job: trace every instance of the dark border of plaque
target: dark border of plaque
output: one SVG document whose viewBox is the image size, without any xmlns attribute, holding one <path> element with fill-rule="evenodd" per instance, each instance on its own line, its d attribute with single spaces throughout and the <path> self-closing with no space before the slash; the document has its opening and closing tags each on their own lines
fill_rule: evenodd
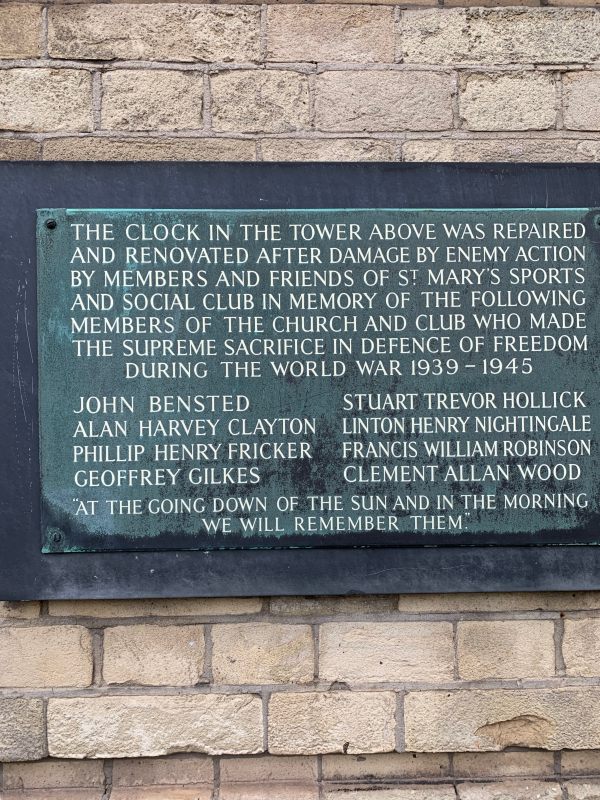
<svg viewBox="0 0 600 800">
<path fill-rule="evenodd" d="M 0 599 L 98 598 L 342 594 L 419 592 L 600 589 L 600 548 L 595 545 L 527 545 L 403 547 L 338 547 L 294 549 L 43 554 L 40 550 L 40 493 L 37 392 L 36 213 L 38 208 L 350 208 L 587 208 L 600 206 L 600 165 L 349 164 L 97 163 L 0 163 L 0 268 L 2 272 L 4 308 L 0 323 L 5 344 L 0 359 L 2 450 L 0 473 L 2 521 L 0 528 Z M 588 530 L 590 540 L 600 539 L 600 531 Z"/>
</svg>

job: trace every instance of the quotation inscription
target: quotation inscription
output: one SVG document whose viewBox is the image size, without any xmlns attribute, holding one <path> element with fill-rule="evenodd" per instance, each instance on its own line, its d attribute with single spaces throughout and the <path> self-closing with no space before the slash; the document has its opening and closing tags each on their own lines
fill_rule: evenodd
<svg viewBox="0 0 600 800">
<path fill-rule="evenodd" d="M 43 547 L 47 551 L 295 546 L 593 541 L 598 512 L 598 216 L 587 210 L 81 210 L 43 209 L 38 216 L 38 303 Z"/>
</svg>

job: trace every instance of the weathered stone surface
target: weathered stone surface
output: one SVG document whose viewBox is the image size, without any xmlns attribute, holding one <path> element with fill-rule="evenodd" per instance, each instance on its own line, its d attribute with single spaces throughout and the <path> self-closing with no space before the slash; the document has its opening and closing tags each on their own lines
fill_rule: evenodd
<svg viewBox="0 0 600 800">
<path fill-rule="evenodd" d="M 212 629 L 212 665 L 214 682 L 226 684 L 297 683 L 311 682 L 314 675 L 314 652 L 312 631 L 309 625 L 284 625 L 272 623 L 243 623 L 237 624 L 216 625 Z"/>
<path fill-rule="evenodd" d="M 56 58 L 105 60 L 116 59 L 123 60 L 201 62 L 253 61 L 260 59 L 260 9 L 255 6 L 233 5 L 221 6 L 174 4 L 73 5 L 56 5 L 49 10 L 49 54 Z"/>
<path fill-rule="evenodd" d="M 350 614 L 355 613 L 362 614 L 395 611 L 397 603 L 395 596 L 352 596 L 344 597 L 340 596 L 322 597 L 271 597 L 270 602 L 270 613 L 291 616 L 335 616 L 339 614 Z M 266 141 L 263 139 L 263 152 Z M 325 141 L 343 141 L 341 140 L 321 140 Z M 271 142 L 282 140 L 267 140 Z M 353 139 L 348 141 L 362 141 Z"/>
<path fill-rule="evenodd" d="M 461 778 L 495 778 L 541 776 L 553 776 L 555 771 L 553 753 L 542 751 L 510 751 L 497 753 L 455 753 L 453 757 L 454 775 Z"/>
<path fill-rule="evenodd" d="M 211 77 L 212 99 L 212 114 L 213 128 L 217 131 L 259 132 L 280 133 L 308 128 L 309 112 L 308 83 L 307 76 L 295 72 L 283 70 L 240 70 L 231 72 L 224 72 Z"/>
<path fill-rule="evenodd" d="M 341 786 L 336 789 L 325 789 L 324 800 L 456 800 L 456 794 L 452 785 L 438 785 L 424 786 L 400 786 L 385 788 L 354 788 Z"/>
<path fill-rule="evenodd" d="M 193 786 L 135 787 L 117 787 L 112 791 L 110 796 L 111 800 L 210 800 L 213 796 L 212 787 L 205 785 Z"/>
<path fill-rule="evenodd" d="M 600 141 L 596 140 L 585 140 L 579 142 L 577 148 L 577 154 L 578 158 L 576 160 L 595 162 L 600 160 Z"/>
<path fill-rule="evenodd" d="M 438 752 L 501 750 L 512 746 L 554 750 L 566 749 L 592 749 L 600 746 L 600 692 L 596 687 L 580 688 L 515 690 L 468 690 L 453 692 L 410 692 L 405 699 L 405 740 L 407 750 Z"/>
<path fill-rule="evenodd" d="M 46 760 L 39 762 L 17 762 L 5 765 L 3 769 L 4 788 L 24 790 L 33 789 L 58 789 L 100 787 L 104 787 L 104 773 L 102 761 L 66 761 Z"/>
<path fill-rule="evenodd" d="M 103 678 L 107 684 L 132 684 L 185 686 L 196 685 L 201 681 L 204 669 L 204 627 L 199 625 L 175 626 L 136 625 L 107 628 L 104 634 Z"/>
<path fill-rule="evenodd" d="M 163 785 L 170 786 L 207 783 L 212 785 L 213 779 L 213 763 L 210 757 L 188 754 L 166 758 L 118 759 L 114 761 L 112 772 L 112 787 L 147 787 L 157 785 Z"/>
<path fill-rule="evenodd" d="M 519 139 L 468 139 L 439 140 L 433 139 L 405 141 L 402 146 L 402 156 L 404 161 L 492 161 L 518 161 L 541 162 L 583 161 L 593 160 L 590 155 L 580 148 L 577 140 L 552 138 L 542 139 L 537 138 Z M 511 596 L 500 594 L 497 601 L 490 596 L 475 594 L 470 600 L 468 595 L 450 595 L 447 602 L 443 596 L 432 595 L 430 600 L 402 598 L 400 602 L 401 610 L 417 609 L 421 604 L 425 608 L 429 606 L 437 612 L 503 610 L 519 610 L 522 605 L 524 610 L 536 610 L 535 605 L 542 610 L 554 610 L 563 598 L 555 598 L 556 603 L 545 601 L 542 596 L 531 593 L 530 599 L 515 592 L 514 605 L 511 609 Z M 549 593 L 553 595 L 569 595 L 565 600 L 569 605 L 572 601 L 570 593 Z"/>
<path fill-rule="evenodd" d="M 65 160 L 94 161 L 99 160 L 132 161 L 172 160 L 179 161 L 243 161 L 254 160 L 256 148 L 254 141 L 247 139 L 209 138 L 163 138 L 141 137 L 129 138 L 103 137 L 60 137 L 46 140 L 43 144 L 43 160 Z M 252 611 L 237 611 L 235 598 L 230 605 L 231 611 L 219 611 L 220 607 L 227 609 L 227 602 L 209 599 L 207 605 L 203 607 L 202 601 L 149 601 L 147 607 L 144 602 L 108 601 L 106 605 L 95 601 L 82 601 L 86 609 L 96 608 L 101 616 L 120 616 L 114 608 L 123 608 L 126 616 L 149 616 L 186 615 L 222 613 L 252 613 L 261 607 L 257 601 L 239 601 L 239 609 L 252 607 Z M 83 615 L 76 609 L 72 612 L 68 601 L 57 601 L 54 605 L 54 615 L 60 615 L 60 608 L 64 608 L 66 616 L 74 613 L 78 616 Z M 156 612 L 157 607 L 165 611 Z M 0 154 L 2 144 L 0 139 Z"/>
<path fill-rule="evenodd" d="M 318 74 L 316 82 L 315 121 L 316 128 L 325 131 L 353 131 L 441 130 L 452 127 L 452 97 L 454 90 L 454 78 L 450 74 L 427 72 L 367 71 L 334 71 Z"/>
<path fill-rule="evenodd" d="M 457 789 L 459 800 L 535 800 L 562 800 L 563 795 L 560 785 L 555 782 L 527 781 L 507 781 L 499 783 L 475 784 L 458 784 Z"/>
<path fill-rule="evenodd" d="M 49 687 L 82 687 L 89 686 L 92 680 L 92 647 L 91 636 L 88 630 L 80 626 L 54 626 L 30 628 L 0 628 L 0 686 L 36 688 Z"/>
<path fill-rule="evenodd" d="M 262 158 L 266 161 L 354 161 L 358 160 L 379 161 L 390 161 L 396 158 L 397 145 L 393 142 L 377 139 L 284 139 L 275 138 L 261 140 Z M 275 613 L 291 614 L 296 613 L 319 613 L 317 609 L 329 607 L 327 603 L 300 598 L 273 598 Z M 361 600 L 362 603 L 356 602 L 354 607 L 368 610 L 371 606 L 367 598 L 332 598 L 332 600 L 348 600 L 352 606 L 352 600 Z M 298 608 L 297 612 L 279 609 L 287 609 Z M 393 606 L 393 600 L 389 597 L 388 604 Z M 310 608 L 314 611 L 301 611 Z"/>
<path fill-rule="evenodd" d="M 426 779 L 446 777 L 450 774 L 449 758 L 447 754 L 411 753 L 386 753 L 357 756 L 349 755 L 324 755 L 322 761 L 323 778 L 327 780 L 347 781 L 352 780 L 383 781 L 387 780 Z"/>
<path fill-rule="evenodd" d="M 600 592 L 588 591 L 590 592 L 511 592 L 428 594 L 400 595 L 398 607 L 400 611 L 408 613 L 463 613 L 518 611 L 560 611 L 593 609 L 600 608 Z M 528 139 L 519 141 L 536 142 L 548 141 L 551 146 L 554 142 L 558 146 L 566 144 L 568 140 L 550 140 Z M 464 142 L 479 144 L 489 140 L 477 140 L 469 139 Z M 407 141 L 404 147 L 413 143 Z M 512 141 L 503 139 L 498 141 Z"/>
<path fill-rule="evenodd" d="M 563 75 L 563 117 L 565 127 L 571 129 L 596 131 L 600 130 L 600 74 L 593 72 L 574 72 Z"/>
<path fill-rule="evenodd" d="M 504 679 L 519 678 L 541 678 L 554 676 L 555 672 L 554 623 L 548 620 L 496 620 L 492 621 L 469 621 L 459 622 L 457 630 L 457 651 L 459 674 L 462 679 L 473 680 L 492 678 Z"/>
<path fill-rule="evenodd" d="M 393 9 L 380 6 L 331 4 L 333 5 L 288 5 L 268 7 L 267 30 L 268 59 L 277 62 L 393 62 L 395 53 L 395 35 Z"/>
<path fill-rule="evenodd" d="M 441 622 L 392 623 L 346 622 L 323 624 L 320 629 L 320 678 L 329 681 L 445 681 L 453 679 L 454 661 L 453 631 L 451 623 Z"/>
<path fill-rule="evenodd" d="M 6 139 L 0 138 L 0 160 L 25 159 L 36 158 L 39 147 L 37 143 L 30 140 L 20 139 Z M 0 619 L 31 619 L 39 616 L 40 606 L 39 602 L 14 602 L 0 601 Z"/>
<path fill-rule="evenodd" d="M 264 786 L 282 782 L 290 782 L 296 785 L 310 784 L 316 781 L 318 776 L 317 761 L 315 757 L 297 756 L 283 756 L 262 755 L 258 756 L 222 759 L 220 763 L 220 773 L 221 783 L 240 784 L 258 784 Z"/>
<path fill-rule="evenodd" d="M 554 77 L 547 73 L 489 73 L 465 75 L 461 80 L 460 93 L 460 113 L 463 126 L 472 130 L 486 131 L 523 130 L 543 130 L 554 126 L 556 121 L 556 102 Z"/>
<path fill-rule="evenodd" d="M 600 20 L 593 9 L 535 9 L 515 8 L 489 9 L 474 8 L 470 9 L 427 10 L 411 11 L 403 13 L 400 53 L 401 59 L 407 63 L 448 64 L 547 64 L 596 62 L 600 57 Z"/>
<path fill-rule="evenodd" d="M 197 599 L 158 599 L 136 600 L 92 600 L 70 601 L 49 601 L 49 615 L 57 617 L 84 617 L 106 619 L 137 617 L 169 617 L 188 616 L 210 617 L 224 615 L 246 615 L 260 612 L 263 602 L 258 598 L 199 598 Z"/>
<path fill-rule="evenodd" d="M 267 785 L 260 783 L 223 783 L 220 790 L 220 800 L 319 800 L 319 790 L 317 784 L 299 784 L 287 782 L 272 782 Z"/>
<path fill-rule="evenodd" d="M 87 131 L 91 129 L 91 77 L 87 71 L 71 69 L 15 68 L 0 71 L 0 130 L 10 130 L 30 132 L 47 131 Z"/>
<path fill-rule="evenodd" d="M 0 703 L 0 760 L 7 762 L 39 759 L 44 757 L 47 753 L 44 725 L 44 716 L 43 701 L 39 699 L 15 699 L 1 698 Z"/>
<path fill-rule="evenodd" d="M 8 4 L 0 7 L 0 59 L 15 59 L 34 58 L 40 55 L 41 48 L 41 23 L 42 19 L 41 6 L 25 4 Z"/>
<path fill-rule="evenodd" d="M 578 619 L 571 619 L 565 620 L 565 627 L 563 641 L 563 655 L 567 674 L 582 677 L 597 677 L 600 673 L 600 619 L 596 618 Z"/>
<path fill-rule="evenodd" d="M 396 698 L 393 692 L 274 693 L 269 700 L 269 752 L 276 754 L 313 754 L 333 752 L 365 753 L 392 751 L 395 745 L 395 720 Z"/>
<path fill-rule="evenodd" d="M 561 755 L 561 774 L 582 776 L 587 775 L 600 775 L 600 752 L 596 750 L 583 751 L 564 751 Z"/>
<path fill-rule="evenodd" d="M 2 793 L 2 800 L 103 800 L 106 796 L 103 789 L 99 788 L 78 788 L 56 789 L 35 789 L 23 791 L 19 789 L 17 790 L 7 790 Z M 160 800 L 166 800 L 165 797 Z"/>
<path fill-rule="evenodd" d="M 568 800 L 600 800 L 600 781 L 571 781 L 566 784 Z"/>
<path fill-rule="evenodd" d="M 50 699 L 48 707 L 48 742 L 50 754 L 62 758 L 114 758 L 164 755 L 173 752 L 239 753 L 254 753 L 262 751 L 262 704 L 260 698 L 252 695 L 195 694 L 184 696 L 123 696 L 100 698 Z"/>
<path fill-rule="evenodd" d="M 103 77 L 102 120 L 102 127 L 106 129 L 151 131 L 197 129 L 202 126 L 203 75 L 197 73 L 171 70 L 123 70 L 107 72 Z"/>
</svg>

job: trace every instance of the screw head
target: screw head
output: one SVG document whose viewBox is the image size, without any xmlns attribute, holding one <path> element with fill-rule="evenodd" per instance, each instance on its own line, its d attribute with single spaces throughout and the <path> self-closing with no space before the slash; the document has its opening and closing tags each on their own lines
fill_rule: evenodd
<svg viewBox="0 0 600 800">
<path fill-rule="evenodd" d="M 48 219 L 45 223 L 46 228 L 52 230 L 56 228 L 57 224 L 56 220 L 52 219 Z"/>
<path fill-rule="evenodd" d="M 59 543 L 60 542 L 62 538 L 62 534 L 58 531 L 53 534 L 52 538 L 55 543 Z"/>
</svg>

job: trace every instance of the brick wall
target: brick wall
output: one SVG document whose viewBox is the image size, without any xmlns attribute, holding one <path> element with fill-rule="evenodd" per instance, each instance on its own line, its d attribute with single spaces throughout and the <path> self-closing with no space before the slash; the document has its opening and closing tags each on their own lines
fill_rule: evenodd
<svg viewBox="0 0 600 800">
<path fill-rule="evenodd" d="M 0 604 L 0 797 L 36 800 L 334 800 L 551 800 L 600 799 L 600 593 L 533 594 L 75 602 Z M 575 0 L 535 8 L 533 0 L 501 8 L 463 8 L 459 2 L 345 4 L 59 3 L 0 3 L 0 159 L 383 160 L 533 160 L 592 161 L 600 157 L 600 10 Z"/>
</svg>

